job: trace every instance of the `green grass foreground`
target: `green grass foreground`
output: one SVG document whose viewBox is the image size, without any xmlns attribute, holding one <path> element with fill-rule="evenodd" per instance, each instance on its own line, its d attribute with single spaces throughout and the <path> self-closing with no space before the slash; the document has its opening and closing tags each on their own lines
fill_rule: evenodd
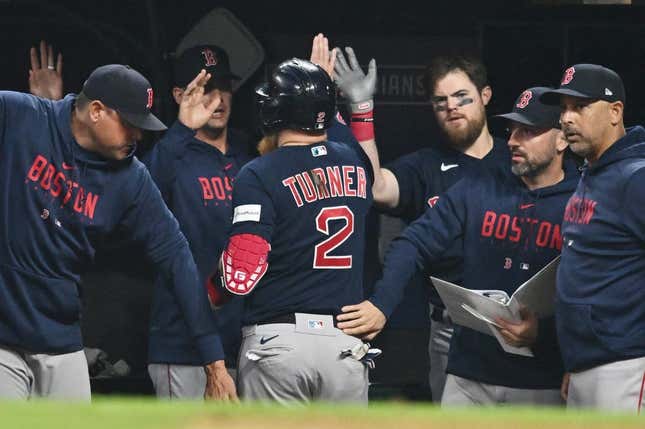
<svg viewBox="0 0 645 429">
<path fill-rule="evenodd" d="M 417 428 L 421 429 L 526 428 L 544 429 L 548 428 L 585 429 L 609 428 L 624 429 L 645 427 L 645 417 L 605 414 L 594 412 L 577 412 L 558 409 L 516 408 L 455 409 L 446 411 L 430 405 L 383 402 L 371 403 L 368 408 L 359 408 L 352 406 L 320 404 L 304 407 L 285 408 L 275 405 L 248 404 L 234 405 L 164 402 L 153 399 L 105 398 L 95 398 L 91 405 L 34 401 L 23 403 L 0 403 L 0 428 L 5 429 L 77 429 L 199 429 L 214 428 L 239 429 L 270 428 L 293 429 L 325 428 L 344 429 L 362 428 L 369 429 L 391 428 L 396 429 Z"/>
</svg>

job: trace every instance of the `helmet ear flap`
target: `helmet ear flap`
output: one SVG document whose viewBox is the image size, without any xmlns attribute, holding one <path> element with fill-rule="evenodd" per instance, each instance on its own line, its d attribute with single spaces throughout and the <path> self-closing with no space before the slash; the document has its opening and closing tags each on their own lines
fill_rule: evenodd
<svg viewBox="0 0 645 429">
<path fill-rule="evenodd" d="M 265 96 L 267 97 L 261 97 L 258 101 L 262 126 L 265 131 L 274 131 L 279 128 L 280 128 L 283 122 L 281 111 L 282 109 L 279 97 Z"/>
</svg>

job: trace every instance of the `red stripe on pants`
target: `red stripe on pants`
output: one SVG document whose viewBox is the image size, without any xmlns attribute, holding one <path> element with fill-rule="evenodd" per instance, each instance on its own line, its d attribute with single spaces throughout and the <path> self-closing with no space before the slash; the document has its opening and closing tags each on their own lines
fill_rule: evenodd
<svg viewBox="0 0 645 429">
<path fill-rule="evenodd" d="M 638 410 L 637 414 L 640 415 L 643 399 L 645 391 L 645 373 L 644 371 L 643 375 L 638 404 L 637 403 L 638 407 L 637 410 Z"/>
</svg>

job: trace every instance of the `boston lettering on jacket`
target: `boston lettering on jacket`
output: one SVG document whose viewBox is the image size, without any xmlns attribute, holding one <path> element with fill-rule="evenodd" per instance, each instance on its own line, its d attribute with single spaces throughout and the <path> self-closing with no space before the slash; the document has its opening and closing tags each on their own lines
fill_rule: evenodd
<svg viewBox="0 0 645 429">
<path fill-rule="evenodd" d="M 71 203 L 74 211 L 89 219 L 93 219 L 100 196 L 88 191 L 77 182 L 66 176 L 65 171 L 70 171 L 78 167 L 74 166 L 69 166 L 63 162 L 62 168 L 58 168 L 52 164 L 42 155 L 37 155 L 27 173 L 27 180 L 37 183 L 41 189 L 48 192 L 55 198 L 59 199 L 61 206 L 65 206 Z"/>
<path fill-rule="evenodd" d="M 534 244 L 538 247 L 561 250 L 562 244 L 561 230 L 560 225 L 547 221 L 529 217 L 520 217 L 503 213 L 497 213 L 491 210 L 487 210 L 484 215 L 482 224 L 481 233 L 482 237 L 493 237 L 502 241 L 507 240 L 511 242 L 519 242 L 521 239 L 534 241 Z M 525 237 L 522 236 L 524 232 Z"/>
</svg>

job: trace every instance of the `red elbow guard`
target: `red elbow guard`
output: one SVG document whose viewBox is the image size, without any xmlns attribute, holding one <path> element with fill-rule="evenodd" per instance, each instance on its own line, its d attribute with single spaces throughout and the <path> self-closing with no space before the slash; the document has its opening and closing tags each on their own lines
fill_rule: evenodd
<svg viewBox="0 0 645 429">
<path fill-rule="evenodd" d="M 231 237 L 226 248 L 222 254 L 220 262 L 221 272 L 224 286 L 228 292 L 238 295 L 246 295 L 250 293 L 266 272 L 268 268 L 267 256 L 270 250 L 270 244 L 260 236 L 252 234 L 239 234 Z"/>
</svg>

